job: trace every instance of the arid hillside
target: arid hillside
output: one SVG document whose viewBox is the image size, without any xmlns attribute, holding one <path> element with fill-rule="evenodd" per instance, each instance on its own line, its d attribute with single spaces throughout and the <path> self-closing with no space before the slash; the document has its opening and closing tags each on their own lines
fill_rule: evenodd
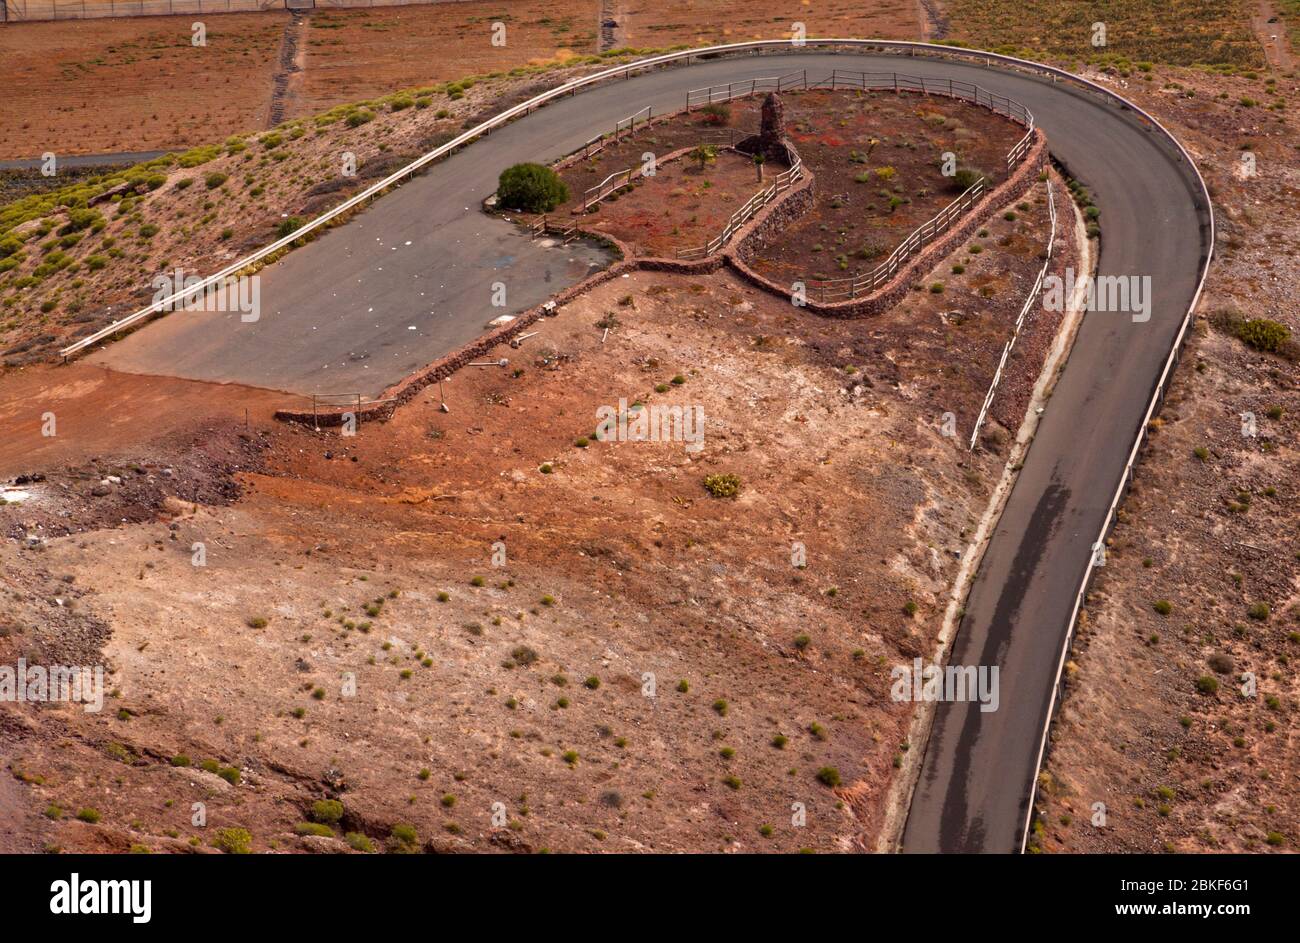
<svg viewBox="0 0 1300 943">
<path fill-rule="evenodd" d="M 1294 491 L 1300 479 L 1296 445 L 1300 399 L 1295 333 L 1300 330 L 1300 285 L 1292 262 L 1300 243 L 1295 207 L 1300 185 L 1295 157 L 1300 140 L 1288 106 L 1296 102 L 1296 76 L 1214 79 L 1196 71 L 1159 69 L 1149 83 L 1129 81 L 1127 92 L 1166 121 L 1195 155 L 1214 196 L 1218 230 L 1216 256 L 1194 330 L 1109 545 L 1105 567 L 1094 584 L 1067 671 L 1067 693 L 1045 772 L 1034 847 L 1049 851 L 1292 851 L 1300 837 L 1300 796 L 1296 788 L 1299 695 L 1294 665 L 1300 654 L 1300 523 Z M 1093 824 L 1100 802 L 1106 825 Z"/>
</svg>

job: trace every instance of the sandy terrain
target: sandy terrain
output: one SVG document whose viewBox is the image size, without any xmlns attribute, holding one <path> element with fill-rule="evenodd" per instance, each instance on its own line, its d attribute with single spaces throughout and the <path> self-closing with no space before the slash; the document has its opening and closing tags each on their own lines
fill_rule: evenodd
<svg viewBox="0 0 1300 943">
<path fill-rule="evenodd" d="M 0 158 L 33 158 L 51 150 L 57 155 L 159 150 L 224 139 L 227 135 L 264 127 L 280 40 L 288 15 L 270 12 L 207 17 L 206 47 L 191 45 L 193 17 L 157 17 L 29 23 L 0 27 L 0 60 L 6 65 L 6 93 L 0 97 Z"/>
<path fill-rule="evenodd" d="M 803 23 L 807 36 L 822 36 L 907 39 L 919 38 L 921 31 L 921 15 L 915 0 L 886 0 L 868 5 L 846 0 L 802 0 L 795 5 L 766 2 L 747 2 L 741 9 L 713 0 L 669 0 L 661 3 L 648 0 L 621 0 L 618 19 L 622 42 L 635 47 L 658 47 L 681 44 L 702 45 L 775 38 L 789 38 L 794 22 Z"/>
<path fill-rule="evenodd" d="M 0 59 L 12 64 L 13 86 L 0 105 L 0 158 L 31 158 L 50 150 L 62 155 L 181 148 L 267 128 L 282 42 L 291 17 L 283 11 L 204 16 L 209 42 L 203 50 L 190 46 L 192 15 L 11 24 L 0 29 Z M 318 10 L 303 17 L 297 40 L 297 74 L 287 74 L 286 119 L 408 87 L 503 72 L 525 65 L 556 62 L 597 51 L 599 0 L 503 0 L 495 5 L 482 0 L 419 6 Z M 912 38 L 920 34 L 919 16 L 913 0 L 895 0 L 867 9 L 846 0 L 805 0 L 794 17 L 785 7 L 750 3 L 743 18 L 720 16 L 721 0 L 692 0 L 664 5 L 625 0 L 617 5 L 618 47 L 660 48 L 681 44 L 788 36 L 793 20 L 805 23 L 809 35 L 846 35 Z M 492 46 L 492 23 L 504 23 L 506 46 Z"/>
</svg>

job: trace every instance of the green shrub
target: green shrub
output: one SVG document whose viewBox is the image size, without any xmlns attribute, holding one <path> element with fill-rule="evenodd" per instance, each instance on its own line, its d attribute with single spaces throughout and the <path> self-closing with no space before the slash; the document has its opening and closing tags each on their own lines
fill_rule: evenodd
<svg viewBox="0 0 1300 943">
<path fill-rule="evenodd" d="M 98 810 L 87 807 L 79 810 L 76 815 L 76 819 L 90 824 L 94 824 L 99 822 L 101 818 L 101 814 Z"/>
<path fill-rule="evenodd" d="M 1276 321 L 1261 318 L 1244 320 L 1237 325 L 1235 333 L 1238 338 L 1249 346 L 1265 352 L 1279 353 L 1290 337 L 1290 331 L 1286 326 Z"/>
<path fill-rule="evenodd" d="M 740 478 L 732 473 L 708 475 L 704 480 L 704 487 L 712 496 L 722 498 L 735 497 L 739 492 L 741 485 Z"/>
<path fill-rule="evenodd" d="M 368 837 L 363 834 L 355 832 L 348 832 L 343 838 L 353 850 L 369 853 L 375 850 L 372 842 Z"/>
<path fill-rule="evenodd" d="M 730 121 L 731 111 L 729 105 L 722 103 L 710 103 L 699 109 L 702 123 L 713 126 L 725 125 Z"/>
<path fill-rule="evenodd" d="M 94 210 L 86 208 L 71 208 L 68 213 L 68 220 L 66 224 L 60 231 L 62 235 L 86 229 L 102 219 L 101 214 Z"/>
<path fill-rule="evenodd" d="M 204 179 L 207 189 L 211 190 L 220 187 L 228 178 L 227 174 L 220 172 L 212 172 L 205 175 Z"/>
<path fill-rule="evenodd" d="M 500 174 L 498 185 L 498 199 L 502 207 L 528 212 L 549 212 L 569 198 L 568 186 L 550 168 L 534 163 L 521 163 L 508 168 Z"/>
<path fill-rule="evenodd" d="M 963 192 L 982 180 L 987 180 L 987 175 L 982 170 L 972 167 L 959 167 L 952 178 L 951 189 L 959 192 Z"/>
<path fill-rule="evenodd" d="M 334 830 L 327 825 L 315 822 L 300 822 L 295 825 L 295 832 L 299 835 L 307 835 L 325 837 L 334 837 Z"/>
<path fill-rule="evenodd" d="M 416 830 L 413 826 L 404 824 L 399 824 L 392 827 L 390 835 L 393 840 L 404 845 L 414 845 L 418 843 L 418 834 Z"/>
<path fill-rule="evenodd" d="M 341 801 L 326 799 L 313 802 L 310 814 L 312 821 L 331 825 L 336 824 L 341 820 L 344 813 L 344 807 Z"/>
<path fill-rule="evenodd" d="M 817 774 L 817 779 L 825 785 L 832 788 L 841 785 L 841 776 L 837 768 L 832 766 L 825 766 L 820 769 Z"/>
<path fill-rule="evenodd" d="M 249 831 L 242 828 L 229 827 L 218 829 L 212 841 L 212 846 L 228 854 L 250 854 L 252 837 Z"/>
</svg>

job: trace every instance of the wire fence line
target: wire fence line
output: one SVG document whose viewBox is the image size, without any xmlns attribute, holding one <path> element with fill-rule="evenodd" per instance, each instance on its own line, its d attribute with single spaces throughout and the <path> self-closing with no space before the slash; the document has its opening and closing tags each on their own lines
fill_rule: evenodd
<svg viewBox="0 0 1300 943">
<path fill-rule="evenodd" d="M 208 14 L 294 10 L 361 8 L 418 5 L 462 1 L 458 0 L 0 0 L 0 23 L 9 23 L 98 18 Z"/>
<path fill-rule="evenodd" d="M 974 449 L 981 429 L 994 400 L 1012 349 L 1021 332 L 1030 308 L 1038 301 L 1045 277 L 1052 261 L 1056 238 L 1057 214 L 1052 183 L 1049 178 L 1047 185 L 1050 231 L 1047 243 L 1044 261 L 1028 294 L 1025 302 L 1015 322 L 1012 335 L 1005 345 L 997 368 L 971 433 L 968 450 Z"/>
</svg>

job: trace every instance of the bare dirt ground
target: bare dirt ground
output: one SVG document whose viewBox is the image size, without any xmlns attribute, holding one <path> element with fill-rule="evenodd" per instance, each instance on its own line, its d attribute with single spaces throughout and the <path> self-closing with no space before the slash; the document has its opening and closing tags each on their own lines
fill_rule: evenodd
<svg viewBox="0 0 1300 943">
<path fill-rule="evenodd" d="M 483 0 L 391 8 L 316 11 L 306 19 L 301 92 L 288 116 L 295 117 L 320 111 L 341 103 L 389 94 L 395 89 L 449 81 L 469 76 L 502 73 L 519 66 L 552 62 L 596 52 L 596 0 L 506 0 L 494 3 Z M 493 45 L 493 23 L 504 24 L 505 46 Z"/>
<path fill-rule="evenodd" d="M 611 235 L 629 244 L 638 255 L 674 258 L 678 250 L 702 246 L 720 233 L 730 217 L 764 186 L 750 158 L 732 150 L 719 150 L 714 158 L 701 164 L 685 156 L 660 164 L 654 177 L 642 177 L 632 189 L 617 192 L 592 209 L 598 210 L 575 220 L 586 229 Z M 578 206 L 582 206 L 582 192 L 575 190 Z M 782 168 L 774 168 L 771 173 L 778 173 Z"/>
<path fill-rule="evenodd" d="M 1297 100 L 1295 82 L 1209 76 L 1192 70 L 1158 69 L 1151 82 L 1125 81 L 1126 92 L 1159 116 L 1195 155 L 1215 198 L 1218 229 L 1217 254 L 1196 324 L 1108 549 L 1106 565 L 1095 581 L 1067 670 L 1067 691 L 1045 770 L 1034 848 L 1049 851 L 1292 851 L 1300 839 L 1300 796 L 1296 778 L 1298 694 L 1295 665 L 1300 655 L 1300 526 L 1294 492 L 1300 473 L 1296 444 L 1300 406 L 1300 373 L 1293 358 L 1252 349 L 1226 329 L 1231 317 L 1272 319 L 1300 332 L 1300 285 L 1289 259 L 1300 247 L 1294 208 L 1300 185 L 1294 153 L 1300 144 L 1293 118 L 1266 105 Z M 1104 828 L 1093 824 L 1098 811 L 1105 814 Z"/>
<path fill-rule="evenodd" d="M 191 45 L 193 16 L 82 20 L 13 24 L 0 29 L 0 60 L 11 66 L 12 83 L 0 104 L 0 158 L 33 158 L 48 150 L 60 155 L 183 148 L 266 129 L 289 13 L 273 12 L 204 16 L 208 42 L 202 49 Z M 593 0 L 506 0 L 496 5 L 473 0 L 420 6 L 317 11 L 303 17 L 296 59 L 300 72 L 293 75 L 284 118 L 302 117 L 345 103 L 386 95 L 400 89 L 495 73 L 532 64 L 557 62 L 595 51 L 596 14 Z M 492 46 L 492 23 L 506 24 L 506 46 Z"/>
<path fill-rule="evenodd" d="M 204 16 L 209 44 L 198 50 L 190 43 L 193 17 L 147 17 L 10 24 L 0 30 L 0 59 L 10 65 L 11 83 L 0 105 L 0 158 L 31 158 L 50 150 L 61 155 L 184 148 L 266 128 L 288 13 L 274 12 Z M 417 6 L 313 11 L 304 17 L 298 51 L 299 72 L 290 77 L 285 118 L 301 117 L 344 103 L 388 94 L 397 89 L 507 71 L 523 65 L 554 62 L 597 51 L 599 0 L 473 0 Z M 790 36 L 791 22 L 805 22 L 809 34 L 916 38 L 921 24 L 912 0 L 894 0 L 866 9 L 847 0 L 808 0 L 795 11 L 766 2 L 748 4 L 743 19 L 720 0 L 686 0 L 663 5 L 630 0 L 617 6 L 619 47 L 660 48 L 676 44 Z M 505 23 L 506 46 L 492 46 L 492 23 Z"/>
<path fill-rule="evenodd" d="M 57 155 L 151 151 L 188 146 L 263 127 L 280 39 L 288 14 L 267 12 L 206 17 L 206 47 L 192 46 L 192 17 L 147 17 L 15 24 L 0 28 L 0 61 L 5 62 L 6 92 L 0 99 L 0 158 L 33 158 L 49 150 Z"/>
<path fill-rule="evenodd" d="M 378 848 L 405 821 L 430 849 L 842 849 L 868 847 L 909 716 L 886 700 L 888 665 L 929 647 L 958 550 L 998 468 L 988 451 L 969 457 L 934 432 L 937 399 L 971 411 L 985 359 L 953 364 L 948 303 L 972 266 L 936 295 L 917 293 L 883 319 L 849 324 L 808 319 L 721 274 L 694 284 L 646 274 L 612 284 L 567 309 L 523 350 L 502 349 L 520 375 L 465 371 L 447 385 L 452 413 L 436 412 L 436 392 L 351 441 L 268 425 L 260 392 L 40 366 L 0 375 L 4 474 L 38 473 L 25 502 L 0 507 L 4 528 L 0 653 L 111 663 L 115 694 L 102 714 L 0 705 L 0 849 L 206 850 L 221 826 L 250 828 L 254 849 L 339 850 L 335 839 L 292 834 L 313 798 L 340 796 L 347 811 L 333 830 L 367 836 Z M 1299 407 L 1295 361 L 1250 349 L 1224 329 L 1226 311 L 1300 327 L 1295 276 L 1283 257 L 1298 250 L 1293 76 L 1263 80 L 1248 70 L 1261 61 L 1215 11 L 1199 20 L 1227 74 L 1110 62 L 1098 75 L 1167 120 L 1205 169 L 1216 199 L 1221 238 L 1203 312 L 1088 605 L 1045 775 L 1036 850 L 1291 850 L 1300 836 L 1295 780 L 1297 609 L 1295 416 Z M 710 421 L 702 454 L 655 443 L 587 443 L 594 405 L 620 399 L 704 405 Z M 635 30 L 721 40 L 764 25 L 724 23 L 697 3 L 660 28 L 628 2 L 627 42 L 658 44 Z M 46 396 L 52 377 L 62 438 L 42 442 L 26 396 Z M 738 499 L 710 498 L 699 482 L 717 470 L 741 476 Z M 1158 34 L 1153 56 L 1186 58 L 1189 38 Z M 52 140 L 82 140 L 83 113 L 40 133 Z M 813 776 L 833 764 L 847 785 L 832 791 Z M 808 545 L 808 570 L 789 567 L 792 542 Z M 953 3 L 957 36 L 989 38 L 971 27 Z M 193 801 L 208 803 L 209 825 L 190 826 Z M 496 539 L 509 548 L 504 572 L 489 563 Z M 808 806 L 807 827 L 790 825 L 791 802 Z M 1089 59 L 1087 43 L 1070 41 L 1057 54 Z M 640 693 L 646 670 L 660 682 L 654 700 Z M 346 671 L 359 679 L 356 697 L 341 696 Z M 1106 827 L 1089 825 L 1096 801 L 1105 803 Z M 206 545 L 207 567 L 192 566 L 195 543 Z M 497 800 L 512 824 L 491 827 Z M 1259 693 L 1239 694 L 1248 671 Z"/>
<path fill-rule="evenodd" d="M 807 36 L 821 36 L 908 39 L 920 38 L 922 28 L 920 12 L 914 0 L 886 0 L 868 5 L 846 0 L 802 0 L 794 6 L 763 0 L 748 2 L 739 7 L 716 0 L 669 0 L 661 3 L 648 0 L 627 0 L 621 5 L 620 30 L 624 43 L 640 47 L 659 47 L 680 44 L 702 45 L 758 39 L 789 38 L 794 22 L 804 23 Z"/>
<path fill-rule="evenodd" d="M 965 187 L 954 187 L 954 178 L 942 175 L 943 154 L 954 153 L 957 167 L 978 169 L 995 186 L 1007 177 L 1006 154 L 1024 134 L 1024 128 L 983 108 L 940 96 L 814 90 L 786 95 L 786 121 L 792 141 L 818 180 L 813 208 L 768 244 L 754 264 L 757 271 L 780 283 L 802 278 L 824 279 L 848 277 L 870 271 L 916 228 L 957 197 Z"/>
<path fill-rule="evenodd" d="M 1297 60 L 1291 43 L 1286 24 L 1280 20 L 1278 8 L 1271 0 L 1257 0 L 1251 16 L 1251 27 L 1264 51 L 1268 64 L 1274 71 L 1283 73 L 1292 72 L 1296 67 Z"/>
<path fill-rule="evenodd" d="M 97 455 L 111 461 L 122 449 L 155 436 L 174 433 L 210 420 L 243 422 L 246 413 L 255 420 L 285 406 L 285 394 L 230 385 L 217 385 L 171 378 L 122 373 L 76 361 L 66 366 L 34 365 L 0 374 L 0 423 L 7 432 L 0 449 L 0 479 L 6 479 L 47 466 L 74 461 L 80 456 Z M 53 413 L 52 435 L 41 434 L 47 423 L 45 413 Z"/>
<path fill-rule="evenodd" d="M 510 357 L 507 370 L 463 370 L 444 385 L 451 412 L 439 413 L 436 386 L 387 422 L 346 438 L 264 423 L 254 405 L 247 431 L 238 414 L 254 394 L 214 387 L 211 415 L 158 436 L 123 427 L 112 459 L 74 426 L 66 449 L 30 454 L 21 435 L 9 440 L 6 465 L 43 475 L 26 503 L 0 508 L 7 522 L 40 516 L 42 541 L 4 544 L 5 655 L 111 665 L 111 696 L 104 711 L 0 707 L 0 749 L 15 783 L 0 796 L 14 825 L 9 845 L 88 850 L 210 850 L 227 827 L 248 829 L 253 850 L 346 851 L 341 832 L 356 846 L 408 850 L 850 850 L 870 847 L 884 793 L 901 752 L 911 711 L 888 700 L 889 667 L 930 649 L 960 551 L 1001 463 L 939 434 L 939 407 L 974 415 L 992 366 L 977 354 L 954 366 L 941 299 L 922 292 L 872 321 L 821 320 L 723 274 L 697 279 L 640 273 L 605 285 L 565 308 Z M 701 406 L 707 419 L 700 452 L 677 442 L 595 441 L 597 406 Z M 0 389 L 65 377 L 64 398 L 113 404 L 130 394 L 90 388 L 76 367 L 10 374 Z M 329 835 L 296 835 L 314 800 L 338 797 L 346 810 Z M 728 472 L 741 480 L 736 498 L 711 497 L 703 479 Z M 952 368 L 936 401 L 937 355 Z M 389 838 L 401 823 L 414 827 L 415 843 Z M 142 395 L 137 424 L 161 407 Z M 194 803 L 205 803 L 206 826 L 191 825 Z M 505 545 L 505 567 L 491 563 L 496 542 Z"/>
</svg>

